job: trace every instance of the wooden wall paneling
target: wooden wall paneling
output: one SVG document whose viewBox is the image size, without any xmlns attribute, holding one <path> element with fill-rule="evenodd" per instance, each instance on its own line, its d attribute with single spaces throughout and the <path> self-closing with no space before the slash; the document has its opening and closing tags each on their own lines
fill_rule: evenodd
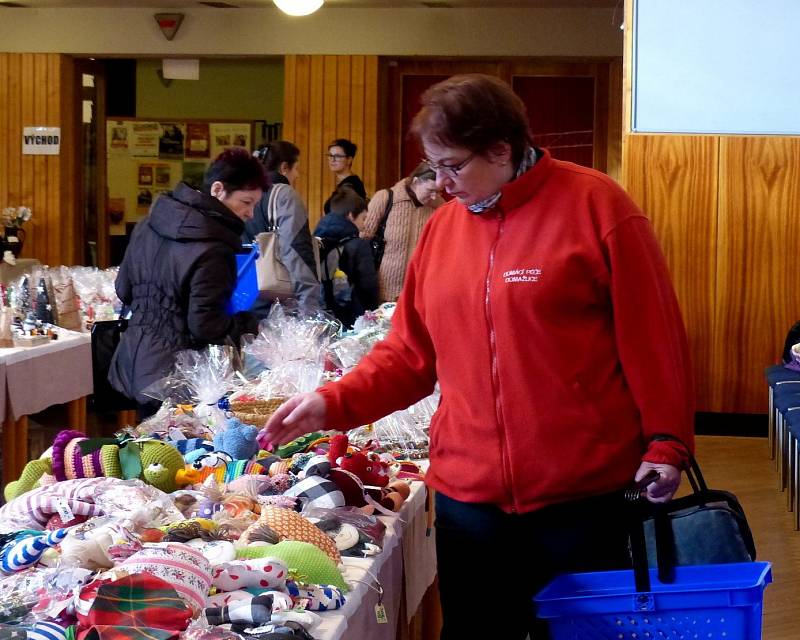
<svg viewBox="0 0 800 640">
<path fill-rule="evenodd" d="M 30 155 L 22 155 L 20 169 L 20 201 L 16 204 L 24 204 L 31 207 L 35 216 L 33 224 L 28 224 L 26 230 L 26 241 L 23 254 L 41 256 L 45 261 L 44 231 L 47 225 L 46 212 L 39 208 L 34 198 L 33 178 L 34 164 L 34 157 Z M 33 81 L 33 70 L 34 54 L 24 52 L 21 56 L 20 72 L 21 76 L 21 125 L 17 127 L 21 132 L 22 127 L 37 124 L 34 120 L 35 85 Z M 43 233 L 37 233 L 41 229 Z"/>
<path fill-rule="evenodd" d="M 374 189 L 377 157 L 377 70 L 378 56 L 287 56 L 286 60 L 285 137 L 299 146 L 306 170 L 297 190 L 308 205 L 310 225 L 313 229 L 320 217 L 323 203 L 333 189 L 335 179 L 328 169 L 327 144 L 335 138 L 344 137 L 351 139 L 359 148 L 353 168 L 363 178 L 368 191 Z"/>
<path fill-rule="evenodd" d="M 726 412 L 766 412 L 767 404 L 763 381 L 763 368 L 778 361 L 787 329 L 800 318 L 800 289 L 797 276 L 797 241 L 800 233 L 800 138 L 779 136 L 741 137 L 722 137 L 720 159 L 719 248 L 717 274 L 718 285 L 715 306 L 717 334 L 712 354 L 713 398 L 716 410 Z"/>
<path fill-rule="evenodd" d="M 26 235 L 23 256 L 37 258 L 48 264 L 73 263 L 75 253 L 72 241 L 78 228 L 74 202 L 78 166 L 73 157 L 79 151 L 70 132 L 74 125 L 75 98 L 69 87 L 64 84 L 65 73 L 71 69 L 72 59 L 59 54 L 5 53 L 0 56 L 0 206 L 31 206 L 34 218 L 25 227 Z M 22 128 L 27 126 L 56 126 L 62 129 L 61 153 L 57 156 L 22 155 Z"/>
<path fill-rule="evenodd" d="M 668 264 L 687 330 L 695 380 L 698 411 L 718 410 L 713 401 L 710 387 L 714 362 L 713 340 L 716 335 L 712 302 L 718 289 L 716 271 L 717 229 L 716 220 L 718 185 L 718 138 L 709 136 L 659 136 L 629 135 L 626 140 L 622 182 L 627 191 L 651 219 Z"/>
<path fill-rule="evenodd" d="M 336 68 L 337 92 L 335 104 L 336 118 L 336 137 L 351 139 L 351 85 L 352 81 L 351 74 L 351 65 L 350 56 L 336 56 Z M 361 163 L 363 159 L 357 152 L 353 167 L 354 173 L 361 176 L 362 168 Z"/>
<path fill-rule="evenodd" d="M 619 182 L 621 178 L 622 152 L 623 124 L 623 68 L 622 61 L 616 60 L 609 63 L 608 88 L 607 148 L 606 173 Z"/>
<path fill-rule="evenodd" d="M 313 56 L 311 59 L 309 123 L 322 122 L 326 106 L 324 87 L 324 60 L 319 56 Z M 323 202 L 327 195 L 327 190 L 323 190 L 323 182 L 327 178 L 328 170 L 324 155 L 320 158 L 318 153 L 316 161 L 308 161 L 309 172 L 307 177 L 308 187 L 308 197 L 307 202 Z M 313 151 L 321 149 L 328 141 L 323 139 L 323 132 L 320 126 L 309 126 L 309 153 L 314 156 Z M 310 225 L 312 232 L 315 227 L 315 223 Z"/>
<path fill-rule="evenodd" d="M 60 218 L 62 222 L 60 250 L 62 258 L 54 263 L 79 264 L 84 263 L 84 251 L 85 241 L 83 212 L 81 208 L 81 186 L 77 178 L 82 175 L 82 103 L 80 89 L 81 79 L 76 73 L 75 61 L 70 56 L 60 56 L 60 83 L 61 87 L 59 109 L 62 132 L 67 153 L 62 152 L 62 160 L 60 164 L 61 204 Z M 98 152 L 105 157 L 105 146 L 99 148 Z M 103 210 L 98 215 L 106 215 Z"/>
<path fill-rule="evenodd" d="M 286 55 L 284 58 L 284 99 L 283 118 L 282 135 L 285 140 L 294 142 L 295 138 L 296 122 L 296 118 L 294 110 L 296 102 L 296 55 Z"/>
<path fill-rule="evenodd" d="M 21 147 L 22 123 L 21 83 L 22 75 L 22 54 L 5 54 L 8 59 L 8 129 L 4 132 L 7 146 L 8 198 L 5 206 L 17 206 L 22 204 L 21 181 L 22 159 L 20 151 Z M 32 232 L 35 223 L 30 225 Z"/>
<path fill-rule="evenodd" d="M 350 135 L 353 140 L 363 140 L 365 136 L 365 66 L 365 56 L 360 55 L 356 56 L 352 56 L 350 68 L 350 80 L 349 84 L 350 88 Z M 364 167 L 364 155 L 360 152 L 359 157 L 360 166 Z M 367 188 L 367 196 L 372 196 L 372 191 Z M 356 172 L 359 175 L 364 178 L 363 174 Z"/>
<path fill-rule="evenodd" d="M 9 157 L 8 134 L 10 128 L 9 125 L 9 101 L 1 98 L 9 95 L 9 54 L 0 53 L 0 207 L 9 206 L 9 201 L 8 197 L 9 183 L 8 165 Z"/>
<path fill-rule="evenodd" d="M 369 135 L 364 134 L 363 145 L 363 162 L 361 176 L 368 194 L 376 192 L 377 156 L 378 101 L 378 65 L 377 56 L 367 56 L 364 74 L 365 94 L 364 117 L 366 131 Z"/>
</svg>

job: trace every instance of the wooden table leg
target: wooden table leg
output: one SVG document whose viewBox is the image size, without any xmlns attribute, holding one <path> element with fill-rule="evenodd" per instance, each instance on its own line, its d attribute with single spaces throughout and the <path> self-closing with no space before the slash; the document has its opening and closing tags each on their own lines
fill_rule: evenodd
<svg viewBox="0 0 800 640">
<path fill-rule="evenodd" d="M 82 397 L 71 401 L 67 404 L 68 414 L 68 421 L 70 428 L 86 434 L 86 396 Z"/>
<path fill-rule="evenodd" d="M 3 486 L 10 482 L 18 479 L 28 461 L 28 421 L 27 416 L 23 416 L 15 421 L 12 417 L 7 416 L 3 423 L 2 446 L 3 476 Z"/>
<path fill-rule="evenodd" d="M 138 423 L 136 410 L 125 410 L 117 412 L 117 423 L 118 429 L 122 429 L 129 426 L 134 426 Z"/>
</svg>

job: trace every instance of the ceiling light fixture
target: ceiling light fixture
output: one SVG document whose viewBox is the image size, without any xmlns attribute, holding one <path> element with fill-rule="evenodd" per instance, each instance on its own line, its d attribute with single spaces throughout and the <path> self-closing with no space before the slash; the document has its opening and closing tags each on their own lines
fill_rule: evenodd
<svg viewBox="0 0 800 640">
<path fill-rule="evenodd" d="M 293 16 L 303 16 L 312 14 L 320 8 L 323 4 L 325 0 L 273 0 L 274 4 L 282 11 L 288 15 Z"/>
</svg>

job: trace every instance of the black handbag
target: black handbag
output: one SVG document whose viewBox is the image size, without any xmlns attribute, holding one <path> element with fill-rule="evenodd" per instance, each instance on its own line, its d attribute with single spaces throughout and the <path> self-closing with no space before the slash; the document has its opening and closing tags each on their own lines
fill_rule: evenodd
<svg viewBox="0 0 800 640">
<path fill-rule="evenodd" d="M 92 406 L 97 411 L 119 411 L 136 409 L 138 405 L 135 401 L 116 391 L 109 383 L 108 376 L 112 359 L 120 339 L 121 334 L 127 329 L 128 319 L 121 318 L 117 320 L 94 322 L 91 331 L 91 343 L 93 384 L 94 388 L 92 400 Z"/>
<path fill-rule="evenodd" d="M 675 580 L 675 567 L 680 566 L 750 562 L 756 559 L 755 543 L 743 509 L 735 495 L 726 491 L 708 488 L 696 459 L 685 445 L 690 467 L 684 470 L 693 490 L 692 494 L 661 504 L 651 503 L 638 495 L 638 489 L 631 492 L 630 533 L 631 550 L 637 591 L 650 591 L 649 568 L 657 567 L 659 582 L 669 583 Z M 681 441 L 670 436 L 658 436 L 654 439 Z"/>
<path fill-rule="evenodd" d="M 371 242 L 374 261 L 376 270 L 379 269 L 385 250 L 385 231 L 388 218 L 390 212 L 393 204 L 393 194 L 392 189 L 387 189 L 388 196 L 386 206 L 375 234 Z"/>
</svg>

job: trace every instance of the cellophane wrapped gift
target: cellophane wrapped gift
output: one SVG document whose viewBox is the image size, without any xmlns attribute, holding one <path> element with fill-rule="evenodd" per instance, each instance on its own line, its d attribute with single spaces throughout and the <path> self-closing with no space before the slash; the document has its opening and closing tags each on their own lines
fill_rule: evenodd
<svg viewBox="0 0 800 640">
<path fill-rule="evenodd" d="M 237 375 L 238 355 L 234 345 L 209 345 L 201 350 L 187 350 L 176 353 L 176 362 L 171 374 L 143 389 L 142 394 L 163 402 L 168 402 L 174 405 L 180 404 L 195 405 L 195 413 L 211 431 L 215 432 L 225 424 L 225 413 L 218 405 L 219 400 L 232 393 L 241 384 Z"/>
<path fill-rule="evenodd" d="M 340 324 L 323 313 L 309 317 L 297 312 L 287 311 L 281 304 L 274 304 L 269 315 L 260 325 L 258 334 L 243 346 L 243 360 L 247 364 L 245 375 L 254 379 L 254 383 L 237 396 L 233 396 L 230 400 L 241 402 L 284 398 L 295 394 L 314 390 L 318 387 L 322 379 L 328 345 L 340 329 Z"/>
</svg>

